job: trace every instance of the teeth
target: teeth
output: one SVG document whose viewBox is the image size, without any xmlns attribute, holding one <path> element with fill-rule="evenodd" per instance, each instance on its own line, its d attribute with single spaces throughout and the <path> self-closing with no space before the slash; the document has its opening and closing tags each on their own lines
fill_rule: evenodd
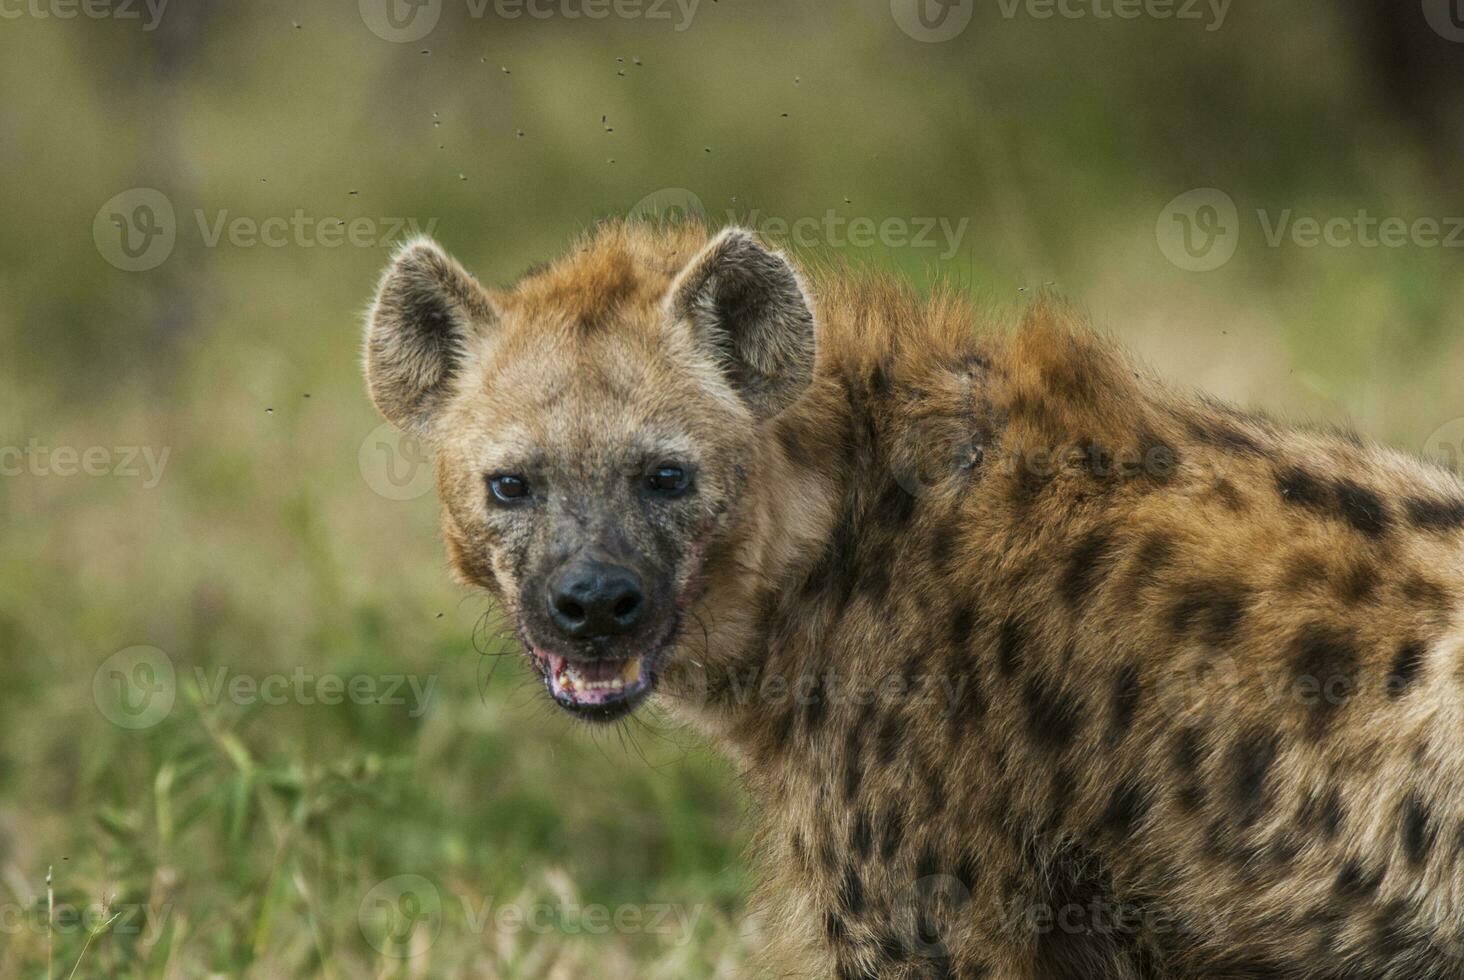
<svg viewBox="0 0 1464 980">
<path fill-rule="evenodd" d="M 556 673 L 556 679 L 567 692 L 616 692 L 639 680 L 641 672 L 641 657 L 628 659 L 621 666 L 618 676 L 603 679 L 588 678 L 574 665 L 565 661 Z"/>
</svg>

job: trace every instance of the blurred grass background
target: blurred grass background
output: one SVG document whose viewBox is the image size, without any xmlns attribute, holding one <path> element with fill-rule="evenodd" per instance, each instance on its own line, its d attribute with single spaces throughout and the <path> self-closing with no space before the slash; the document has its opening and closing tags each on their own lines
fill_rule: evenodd
<svg viewBox="0 0 1464 980">
<path fill-rule="evenodd" d="M 947 275 L 1003 310 L 1049 281 L 1173 379 L 1287 415 L 1339 422 L 1415 451 L 1464 414 L 1464 279 L 1459 248 L 1267 247 L 1255 215 L 1461 216 L 1460 45 L 1431 32 L 1416 2 L 1315 0 L 1234 7 L 1215 31 L 1191 20 L 1009 17 L 985 2 L 957 38 L 927 44 L 899 28 L 889 3 L 717 0 L 590 20 L 575 0 L 556 0 L 550 17 L 473 16 L 464 0 L 446 0 L 434 31 L 402 44 L 374 35 L 354 2 L 172 3 L 153 30 L 122 16 L 59 18 L 41 0 L 0 21 L 0 277 L 0 447 L 144 447 L 168 455 L 161 477 L 61 475 L 59 465 L 0 477 L 0 976 L 76 977 L 731 977 L 753 943 L 736 924 L 751 876 L 741 858 L 744 809 L 731 768 L 657 718 L 621 733 L 591 733 L 552 711 L 499 637 L 487 603 L 450 583 L 425 466 L 380 429 L 358 377 L 358 324 L 399 218 L 427 227 L 486 282 L 506 281 L 591 222 L 671 187 L 694 192 L 713 219 L 942 219 L 965 232 L 932 248 L 822 242 L 830 250 L 925 281 Z M 1243 228 L 1235 258 L 1214 272 L 1188 272 L 1165 260 L 1154 229 L 1168 201 L 1193 188 L 1220 188 L 1238 204 Z M 92 230 L 105 201 L 134 187 L 160 190 L 176 211 L 176 246 L 156 268 L 132 273 L 110 265 Z M 142 730 L 114 725 L 93 684 L 113 653 L 142 643 L 164 651 L 178 679 L 172 710 Z M 411 678 L 434 687 L 422 702 L 316 704 L 209 696 L 219 670 L 233 677 Z M 202 221 L 291 219 L 300 210 L 314 225 L 370 219 L 370 247 L 209 243 Z M 675 908 L 691 928 L 584 930 L 583 904 L 615 910 Z M 556 911 L 550 928 L 522 929 L 482 911 L 545 904 Z"/>
</svg>

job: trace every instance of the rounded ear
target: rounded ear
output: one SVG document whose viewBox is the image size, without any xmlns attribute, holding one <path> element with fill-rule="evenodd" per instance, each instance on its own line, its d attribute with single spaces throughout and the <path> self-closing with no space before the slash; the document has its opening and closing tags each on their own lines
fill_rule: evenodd
<svg viewBox="0 0 1464 980">
<path fill-rule="evenodd" d="M 665 300 L 670 317 L 688 323 L 698 346 L 718 362 L 732 386 L 760 419 L 771 418 L 794 401 L 811 383 L 814 368 L 815 328 L 811 302 L 796 271 L 781 253 L 764 248 L 746 229 L 729 228 L 717 235 L 677 277 Z"/>
<path fill-rule="evenodd" d="M 451 390 L 451 386 L 468 355 L 468 338 L 487 330 L 497 318 L 487 294 L 474 278 L 430 239 L 420 238 L 401 246 L 381 279 L 367 322 L 365 344 L 365 373 L 370 397 L 383 416 L 401 429 L 425 436 Z"/>
</svg>

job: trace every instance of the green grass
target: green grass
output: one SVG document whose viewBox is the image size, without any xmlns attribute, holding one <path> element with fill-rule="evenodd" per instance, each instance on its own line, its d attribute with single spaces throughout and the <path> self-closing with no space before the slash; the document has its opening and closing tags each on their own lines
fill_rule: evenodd
<svg viewBox="0 0 1464 980">
<path fill-rule="evenodd" d="M 747 810 L 729 766 L 660 718 L 615 734 L 576 725 L 552 709 L 499 635 L 487 601 L 451 584 L 430 493 L 392 500 L 358 372 L 359 316 L 389 249 L 206 245 L 193 215 L 435 219 L 442 241 L 490 283 L 514 276 L 599 215 L 618 213 L 658 188 L 691 188 L 714 214 L 970 219 L 956 254 L 882 246 L 841 251 L 916 279 L 947 275 L 1002 310 L 1050 280 L 1170 377 L 1285 414 L 1344 422 L 1409 449 L 1464 412 L 1464 291 L 1456 250 L 1266 249 L 1253 222 L 1233 262 L 1212 274 L 1182 272 L 1159 254 L 1153 227 L 1166 202 L 1192 187 L 1223 187 L 1243 210 L 1414 216 L 1464 214 L 1458 190 L 1431 177 L 1428 148 L 1381 104 L 1348 35 L 1324 3 L 1242 13 L 1213 35 L 1176 23 L 1004 21 L 986 12 L 955 42 L 921 45 L 895 30 L 884 2 L 846 10 L 727 1 L 701 5 L 689 31 L 632 21 L 475 22 L 415 44 L 387 45 L 365 31 L 350 5 L 259 3 L 219 11 L 203 35 L 183 11 L 152 36 L 110 21 L 8 20 L 0 40 L 0 156 L 8 234 L 0 237 L 0 446 L 138 447 L 170 452 L 161 479 L 24 473 L 0 481 L 0 977 L 316 977 L 691 978 L 732 976 L 758 942 L 738 926 L 752 873 L 743 857 Z M 135 185 L 164 190 L 180 215 L 179 244 L 161 268 L 128 274 L 102 261 L 91 235 L 101 202 Z M 173 709 L 143 730 L 114 725 L 95 694 L 94 676 L 115 653 L 141 644 L 165 651 L 176 673 Z M 214 696 L 219 678 L 290 679 L 298 674 L 432 685 L 426 702 L 326 704 Z M 646 928 L 666 908 L 692 925 Z M 514 909 L 542 915 L 533 929 L 514 925 Z"/>
</svg>

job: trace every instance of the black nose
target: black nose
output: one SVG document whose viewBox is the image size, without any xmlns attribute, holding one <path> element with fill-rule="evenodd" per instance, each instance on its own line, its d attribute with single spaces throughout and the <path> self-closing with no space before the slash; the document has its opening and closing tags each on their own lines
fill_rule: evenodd
<svg viewBox="0 0 1464 980">
<path fill-rule="evenodd" d="M 567 635 L 577 639 L 622 635 L 631 632 L 641 619 L 645 605 L 639 576 L 630 568 L 589 560 L 574 561 L 559 571 L 550 582 L 548 602 L 550 619 Z"/>
</svg>

